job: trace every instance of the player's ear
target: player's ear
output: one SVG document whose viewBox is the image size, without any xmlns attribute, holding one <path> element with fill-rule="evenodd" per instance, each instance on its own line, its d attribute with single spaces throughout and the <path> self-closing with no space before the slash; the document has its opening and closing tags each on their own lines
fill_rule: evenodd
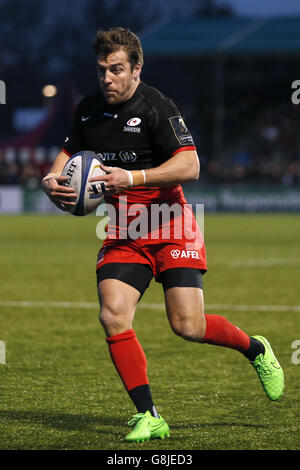
<svg viewBox="0 0 300 470">
<path fill-rule="evenodd" d="M 134 80 L 137 80 L 139 78 L 141 71 L 142 67 L 140 63 L 138 63 L 134 66 L 133 70 L 133 74 Z"/>
</svg>

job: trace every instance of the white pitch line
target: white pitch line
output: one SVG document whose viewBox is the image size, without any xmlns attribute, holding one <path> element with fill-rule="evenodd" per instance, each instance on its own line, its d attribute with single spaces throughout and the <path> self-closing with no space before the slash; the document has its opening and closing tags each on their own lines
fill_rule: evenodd
<svg viewBox="0 0 300 470">
<path fill-rule="evenodd" d="M 205 307 L 212 310 L 217 310 L 248 311 L 262 311 L 269 312 L 273 311 L 286 312 L 300 312 L 300 305 L 237 305 L 215 304 L 206 304 Z"/>
<path fill-rule="evenodd" d="M 231 268 L 249 267 L 250 268 L 266 267 L 279 266 L 299 266 L 300 264 L 300 259 L 298 258 L 291 259 L 273 258 L 267 258 L 266 259 L 262 259 L 240 260 L 234 260 L 227 263 L 227 265 Z"/>
<path fill-rule="evenodd" d="M 98 303 L 90 302 L 53 301 L 0 301 L 0 307 L 25 308 L 41 308 L 41 307 L 58 308 L 92 309 L 98 309 L 99 307 Z M 300 312 L 300 305 L 241 305 L 219 304 L 206 304 L 205 307 L 210 310 L 235 311 L 259 311 L 270 312 L 274 311 L 283 312 Z M 165 310 L 165 306 L 164 303 L 150 303 L 142 302 L 138 307 L 139 309 L 160 310 Z"/>
<path fill-rule="evenodd" d="M 19 307 L 30 308 L 42 307 L 75 308 L 81 308 L 86 309 L 99 307 L 99 303 L 83 302 L 79 302 L 57 301 L 0 301 L 0 307 Z"/>
</svg>

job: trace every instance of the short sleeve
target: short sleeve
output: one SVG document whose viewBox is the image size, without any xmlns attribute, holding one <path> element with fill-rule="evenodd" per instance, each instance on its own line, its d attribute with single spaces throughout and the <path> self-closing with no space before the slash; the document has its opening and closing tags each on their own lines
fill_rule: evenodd
<svg viewBox="0 0 300 470">
<path fill-rule="evenodd" d="M 82 124 L 83 109 L 84 99 L 78 105 L 75 111 L 72 125 L 70 130 L 66 138 L 62 149 L 66 154 L 70 156 L 82 150 L 85 146 L 85 141 Z"/>
<path fill-rule="evenodd" d="M 166 160 L 178 152 L 185 150 L 196 150 L 196 148 L 191 134 L 179 109 L 171 99 L 165 98 L 160 100 L 155 107 L 154 110 L 155 119 L 153 119 L 152 136 L 154 144 L 160 153 L 164 155 Z"/>
</svg>

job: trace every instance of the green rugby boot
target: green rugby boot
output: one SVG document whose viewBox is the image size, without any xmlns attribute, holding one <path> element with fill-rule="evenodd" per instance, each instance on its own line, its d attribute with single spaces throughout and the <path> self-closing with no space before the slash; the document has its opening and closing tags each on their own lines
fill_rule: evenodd
<svg viewBox="0 0 300 470">
<path fill-rule="evenodd" d="M 156 418 L 151 415 L 150 411 L 146 411 L 145 413 L 139 413 L 133 416 L 133 417 L 128 423 L 129 426 L 134 425 L 134 428 L 125 438 L 126 441 L 135 442 L 142 442 L 157 438 L 164 439 L 165 437 L 169 437 L 170 433 L 169 431 L 169 427 L 165 420 L 160 416 Z"/>
<path fill-rule="evenodd" d="M 256 335 L 252 337 L 264 344 L 265 350 L 265 354 L 259 354 L 251 364 L 252 364 L 258 375 L 262 385 L 268 398 L 273 401 L 277 400 L 283 395 L 284 385 L 284 374 L 282 369 L 274 354 L 270 345 L 268 341 L 262 336 Z"/>
</svg>

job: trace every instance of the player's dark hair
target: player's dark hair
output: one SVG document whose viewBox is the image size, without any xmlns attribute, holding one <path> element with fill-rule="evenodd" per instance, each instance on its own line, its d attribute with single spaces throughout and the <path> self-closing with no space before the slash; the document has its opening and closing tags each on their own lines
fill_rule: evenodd
<svg viewBox="0 0 300 470">
<path fill-rule="evenodd" d="M 96 56 L 102 56 L 105 58 L 110 54 L 122 48 L 127 52 L 129 61 L 132 68 L 139 63 L 143 66 L 143 51 L 141 43 L 138 37 L 131 31 L 127 29 L 120 27 L 115 27 L 105 31 L 101 29 L 97 32 L 93 45 Z"/>
</svg>

